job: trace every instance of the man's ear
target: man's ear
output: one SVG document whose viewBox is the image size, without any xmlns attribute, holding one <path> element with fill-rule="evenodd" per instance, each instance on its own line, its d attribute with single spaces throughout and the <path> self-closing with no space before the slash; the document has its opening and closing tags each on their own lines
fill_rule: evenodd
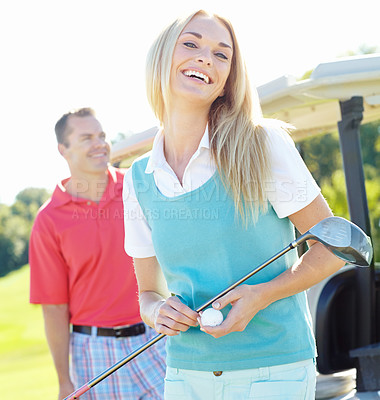
<svg viewBox="0 0 380 400">
<path fill-rule="evenodd" d="M 58 150 L 61 155 L 65 158 L 67 148 L 64 144 L 60 143 L 58 145 Z"/>
</svg>

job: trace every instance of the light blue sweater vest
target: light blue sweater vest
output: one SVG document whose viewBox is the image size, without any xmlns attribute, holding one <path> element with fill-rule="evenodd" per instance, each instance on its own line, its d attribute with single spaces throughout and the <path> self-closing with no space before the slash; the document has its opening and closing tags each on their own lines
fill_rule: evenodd
<svg viewBox="0 0 380 400">
<path fill-rule="evenodd" d="M 145 173 L 148 157 L 136 161 L 132 167 L 133 182 L 138 201 L 150 227 L 156 256 L 165 276 L 170 292 L 176 295 L 193 310 L 197 308 L 278 252 L 294 240 L 294 229 L 288 218 L 279 219 L 271 206 L 265 214 L 261 212 L 256 223 L 245 229 L 235 213 L 233 201 L 226 191 L 217 173 L 201 187 L 188 193 L 171 198 L 163 196 L 156 187 L 153 175 Z M 174 368 L 208 371 L 245 369 L 284 364 L 312 358 L 317 356 L 305 291 L 274 303 L 256 315 L 243 332 L 235 332 L 216 339 L 196 327 L 167 339 L 167 365 Z M 292 265 L 297 259 L 296 249 L 290 251 L 244 283 L 253 285 L 273 279 Z M 228 313 L 230 305 L 223 310 L 224 317 Z"/>
</svg>

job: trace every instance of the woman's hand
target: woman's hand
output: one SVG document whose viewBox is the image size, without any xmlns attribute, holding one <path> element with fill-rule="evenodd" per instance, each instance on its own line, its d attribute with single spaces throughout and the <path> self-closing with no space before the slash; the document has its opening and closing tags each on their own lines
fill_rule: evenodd
<svg viewBox="0 0 380 400">
<path fill-rule="evenodd" d="M 261 310 L 268 306 L 270 302 L 265 293 L 265 284 L 261 284 L 257 285 L 241 285 L 231 291 L 213 303 L 213 309 L 221 310 L 230 303 L 232 307 L 226 318 L 221 325 L 214 327 L 206 326 L 202 326 L 200 318 L 198 319 L 202 331 L 211 335 L 215 338 L 219 338 L 232 332 L 243 331 L 255 315 Z"/>
<path fill-rule="evenodd" d="M 172 296 L 167 287 L 165 279 L 160 266 L 156 257 L 151 257 L 147 258 L 135 258 L 134 263 L 139 289 L 140 315 L 145 323 L 155 329 L 159 333 L 174 336 L 189 329 L 189 326 L 198 326 L 197 318 L 199 314 L 188 307 L 180 301 L 178 297 Z"/>
<path fill-rule="evenodd" d="M 184 332 L 188 330 L 190 326 L 194 327 L 198 325 L 198 320 L 199 314 L 194 311 L 184 304 L 176 296 L 172 296 L 167 299 L 159 302 L 155 310 L 154 324 L 154 328 L 157 332 L 172 336 L 178 335 L 180 332 Z"/>
</svg>

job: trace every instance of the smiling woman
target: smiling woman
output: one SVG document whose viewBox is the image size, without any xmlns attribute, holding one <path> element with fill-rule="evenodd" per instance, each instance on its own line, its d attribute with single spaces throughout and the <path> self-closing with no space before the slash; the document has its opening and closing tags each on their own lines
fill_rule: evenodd
<svg viewBox="0 0 380 400">
<path fill-rule="evenodd" d="M 221 310 L 225 318 L 219 326 L 204 326 L 196 309 L 234 281 L 249 272 L 252 265 L 261 263 L 295 238 L 295 227 L 302 233 L 332 214 L 288 134 L 286 124 L 263 119 L 259 107 L 253 100 L 247 74 L 234 31 L 229 21 L 219 16 L 198 11 L 169 25 L 154 42 L 147 57 L 147 97 L 161 124 L 161 129 L 155 138 L 151 152 L 135 161 L 125 176 L 123 189 L 125 220 L 125 249 L 134 259 L 140 294 L 140 312 L 145 322 L 167 337 L 167 371 L 165 389 L 165 399 L 237 399 L 258 398 L 290 400 L 314 398 L 315 384 L 314 358 L 316 354 L 305 290 L 339 269 L 344 264 L 319 243 L 311 242 L 309 249 L 300 260 L 292 250 L 285 260 L 280 260 L 214 302 L 213 308 Z M 300 183 L 305 188 L 303 197 L 296 196 Z M 212 211 L 216 218 L 206 218 Z"/>
<path fill-rule="evenodd" d="M 205 18 L 193 19 L 179 37 L 173 52 L 170 83 L 171 91 L 171 96 L 175 101 L 176 106 L 181 96 L 175 96 L 184 91 L 188 100 L 193 94 L 195 104 L 199 107 L 201 99 L 212 102 L 218 97 L 224 95 L 224 87 L 230 71 L 233 51 L 232 50 L 232 40 L 230 34 L 219 21 Z M 174 107 L 174 100 L 172 104 L 168 104 L 168 107 Z"/>
</svg>

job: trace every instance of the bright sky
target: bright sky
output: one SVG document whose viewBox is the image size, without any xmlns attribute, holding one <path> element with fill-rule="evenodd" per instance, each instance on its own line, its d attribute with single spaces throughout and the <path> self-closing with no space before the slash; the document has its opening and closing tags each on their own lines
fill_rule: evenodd
<svg viewBox="0 0 380 400">
<path fill-rule="evenodd" d="M 0 46 L 1 52 L 0 75 L 0 122 L 2 142 L 0 149 L 0 166 L 1 172 L 0 203 L 12 204 L 16 194 L 26 187 L 44 187 L 52 191 L 58 180 L 68 176 L 69 172 L 65 162 L 58 152 L 54 132 L 54 124 L 62 114 L 71 109 L 83 106 L 93 107 L 109 138 L 114 138 L 118 132 L 140 132 L 154 126 L 156 122 L 146 101 L 144 75 L 146 53 L 155 37 L 166 25 L 180 15 L 201 8 L 216 12 L 230 19 L 234 25 L 253 83 L 259 85 L 287 74 L 299 77 L 306 71 L 317 66 L 320 62 L 329 61 L 350 50 L 357 50 L 360 45 L 380 46 L 379 26 L 380 2 L 376 0 L 362 0 L 358 2 L 343 0 L 202 0 L 181 1 L 177 0 L 10 0 L 0 2 Z"/>
</svg>

